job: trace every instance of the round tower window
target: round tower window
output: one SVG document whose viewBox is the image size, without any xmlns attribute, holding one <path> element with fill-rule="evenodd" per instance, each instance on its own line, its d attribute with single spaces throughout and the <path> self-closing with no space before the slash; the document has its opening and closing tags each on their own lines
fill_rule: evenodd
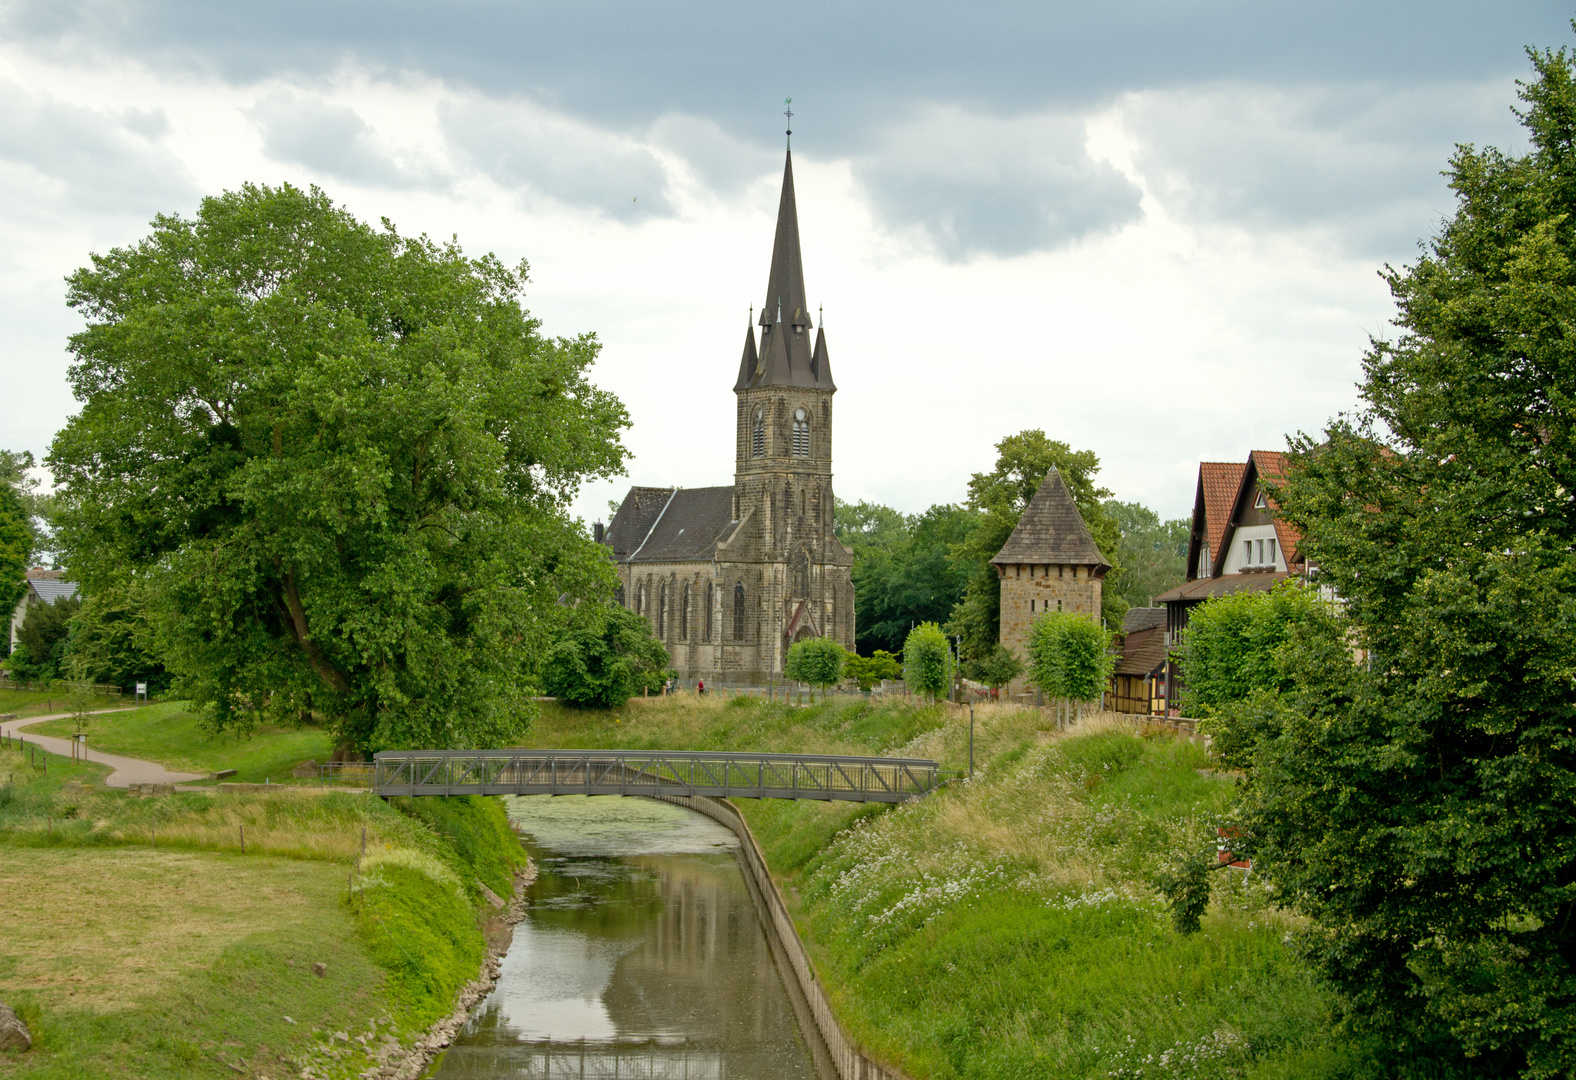
<svg viewBox="0 0 1576 1080">
<path fill-rule="evenodd" d="M 802 407 L 796 410 L 795 417 L 796 420 L 802 421 L 806 419 L 806 412 Z"/>
</svg>

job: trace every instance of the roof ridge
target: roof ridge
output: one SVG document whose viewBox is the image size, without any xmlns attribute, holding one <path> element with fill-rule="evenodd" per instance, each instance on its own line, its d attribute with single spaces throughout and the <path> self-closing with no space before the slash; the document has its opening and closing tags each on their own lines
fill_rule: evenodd
<svg viewBox="0 0 1576 1080">
<path fill-rule="evenodd" d="M 650 538 L 679 490 L 679 486 L 674 486 L 668 499 L 654 521 L 641 543 L 629 557 L 631 561 L 638 555 Z"/>
</svg>

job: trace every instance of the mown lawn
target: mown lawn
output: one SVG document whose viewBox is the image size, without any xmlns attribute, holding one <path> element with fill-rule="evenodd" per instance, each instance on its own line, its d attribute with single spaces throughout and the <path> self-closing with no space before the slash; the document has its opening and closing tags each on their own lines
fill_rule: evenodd
<svg viewBox="0 0 1576 1080">
<path fill-rule="evenodd" d="M 0 951 L 0 999 L 17 1008 L 36 1035 L 35 1047 L 25 1054 L 0 1053 L 0 1077 L 49 1078 L 296 1077 L 308 1067 L 315 1078 L 349 1080 L 372 1064 L 363 1043 L 334 1040 L 336 1030 L 375 1046 L 391 1033 L 407 1039 L 450 1010 L 457 987 L 476 976 L 485 946 L 482 919 L 490 910 L 480 885 L 506 896 L 525 857 L 497 799 L 386 800 L 334 791 L 189 792 L 141 800 L 98 784 L 106 768 L 22 749 L 0 745 Z"/>
<path fill-rule="evenodd" d="M 292 768 L 307 760 L 326 761 L 332 750 L 330 735 L 316 726 L 280 727 L 261 725 L 248 734 L 215 733 L 205 728 L 200 717 L 181 702 L 165 702 L 122 712 L 98 714 L 85 718 L 80 727 L 88 734 L 88 746 L 105 752 L 156 761 L 174 771 L 206 773 L 235 768 L 238 774 L 230 779 L 239 782 L 289 781 Z M 45 735 L 64 736 L 78 729 L 78 720 L 65 718 L 34 725 L 26 730 Z"/>
<path fill-rule="evenodd" d="M 993 706 L 976 710 L 976 777 L 903 807 L 736 799 L 767 855 L 844 1027 L 878 1056 L 921 1080 L 1059 1078 L 1357 1077 L 1364 1064 L 1332 1037 L 1327 999 L 1296 961 L 1288 945 L 1298 925 L 1272 905 L 1259 879 L 1236 870 L 1219 871 L 1203 930 L 1187 937 L 1176 932 L 1151 881 L 1168 860 L 1208 843 L 1232 792 L 1199 746 L 1169 737 L 1145 738 L 1095 721 L 1066 734 L 1053 733 L 1036 711 Z M 749 699 L 698 700 L 684 696 L 598 713 L 548 706 L 529 739 L 534 746 L 841 751 L 935 758 L 947 768 L 966 768 L 969 726 L 967 712 L 842 699 L 801 709 Z"/>
<path fill-rule="evenodd" d="M 70 711 L 72 707 L 68 694 L 62 690 L 52 691 L 14 690 L 0 688 L 0 715 L 10 714 L 22 718 Z M 91 709 L 131 708 L 134 703 L 130 697 L 115 695 L 93 695 L 91 699 Z"/>
</svg>

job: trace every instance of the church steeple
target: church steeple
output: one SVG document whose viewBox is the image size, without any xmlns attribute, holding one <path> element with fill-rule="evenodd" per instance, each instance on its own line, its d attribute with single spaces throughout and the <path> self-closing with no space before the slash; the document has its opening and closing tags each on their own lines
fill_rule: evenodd
<svg viewBox="0 0 1576 1080">
<path fill-rule="evenodd" d="M 738 377 L 734 390 L 740 391 L 748 388 L 751 380 L 756 376 L 759 362 L 756 346 L 754 329 L 752 325 L 747 325 L 745 343 Z"/>
<path fill-rule="evenodd" d="M 774 386 L 831 389 L 829 371 L 823 367 L 818 369 L 813 357 L 809 332 L 814 328 L 805 290 L 790 149 L 787 154 L 766 297 L 758 323 L 762 327 L 759 359 L 753 376 L 736 385 L 736 390 Z"/>
</svg>

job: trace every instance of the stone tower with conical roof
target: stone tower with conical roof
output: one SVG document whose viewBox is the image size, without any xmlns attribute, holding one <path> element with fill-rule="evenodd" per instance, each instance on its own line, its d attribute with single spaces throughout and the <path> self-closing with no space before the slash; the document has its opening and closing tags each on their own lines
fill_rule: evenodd
<svg viewBox="0 0 1576 1080">
<path fill-rule="evenodd" d="M 781 676 L 788 646 L 805 637 L 830 636 L 851 650 L 854 644 L 852 553 L 833 536 L 832 448 L 833 384 L 824 330 L 812 319 L 805 288 L 790 150 L 786 160 L 765 302 L 756 324 L 748 327 L 736 382 L 736 456 L 733 488 L 632 489 L 605 534 L 620 567 L 624 604 L 649 617 L 684 679 L 756 682 Z"/>
<path fill-rule="evenodd" d="M 1101 614 L 1103 578 L 1111 567 L 1093 539 L 1070 492 L 1058 471 L 1052 468 L 1038 488 L 1004 546 L 991 561 L 1000 579 L 1000 642 L 1026 661 L 1029 632 L 1034 619 L 1051 611 L 1070 611 L 1084 614 L 1098 622 Z M 1021 679 L 1012 688 L 1021 689 Z"/>
</svg>

